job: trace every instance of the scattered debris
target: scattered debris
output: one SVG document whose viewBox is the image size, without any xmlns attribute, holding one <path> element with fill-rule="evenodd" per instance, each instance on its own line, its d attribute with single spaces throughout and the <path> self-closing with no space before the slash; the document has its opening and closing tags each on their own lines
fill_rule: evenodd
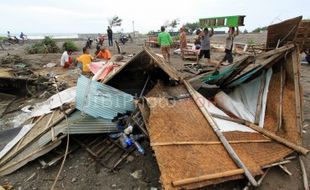
<svg viewBox="0 0 310 190">
<path fill-rule="evenodd" d="M 43 66 L 43 67 L 47 68 L 51 68 L 56 66 L 58 64 L 54 63 L 49 63 Z"/>
<path fill-rule="evenodd" d="M 138 170 L 134 171 L 134 172 L 130 174 L 133 178 L 137 179 L 141 179 L 143 176 L 143 170 Z"/>
</svg>

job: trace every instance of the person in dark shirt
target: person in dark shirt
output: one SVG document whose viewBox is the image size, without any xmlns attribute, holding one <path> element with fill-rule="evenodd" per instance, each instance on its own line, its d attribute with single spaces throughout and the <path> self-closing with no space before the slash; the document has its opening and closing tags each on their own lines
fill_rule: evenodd
<svg viewBox="0 0 310 190">
<path fill-rule="evenodd" d="M 113 32 L 110 26 L 108 26 L 107 32 L 108 36 L 108 40 L 109 46 L 113 46 Z"/>
</svg>

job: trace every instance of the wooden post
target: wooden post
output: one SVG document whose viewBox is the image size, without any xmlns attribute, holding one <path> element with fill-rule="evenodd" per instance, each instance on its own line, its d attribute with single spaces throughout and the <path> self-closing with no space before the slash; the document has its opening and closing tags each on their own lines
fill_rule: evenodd
<svg viewBox="0 0 310 190">
<path fill-rule="evenodd" d="M 244 172 L 244 170 L 242 169 L 234 169 L 236 170 L 232 170 L 219 173 L 212 174 L 200 176 L 190 178 L 174 181 L 172 182 L 173 186 L 179 186 L 186 185 L 194 183 L 196 183 L 208 180 L 220 178 L 232 176 L 237 175 L 243 174 Z"/>
<path fill-rule="evenodd" d="M 191 87 L 191 85 L 185 80 L 183 80 L 183 82 L 191 95 L 196 104 L 204 116 L 208 121 L 213 130 L 216 134 L 226 150 L 232 159 L 236 164 L 236 165 L 244 170 L 244 173 L 245 175 L 248 179 L 251 184 L 256 187 L 257 185 L 257 183 L 253 176 L 251 174 L 247 167 L 244 164 L 236 153 L 228 142 L 227 140 L 220 130 L 208 111 L 207 110 L 203 105 L 203 102 L 199 102 L 200 98 L 201 95 Z"/>
</svg>

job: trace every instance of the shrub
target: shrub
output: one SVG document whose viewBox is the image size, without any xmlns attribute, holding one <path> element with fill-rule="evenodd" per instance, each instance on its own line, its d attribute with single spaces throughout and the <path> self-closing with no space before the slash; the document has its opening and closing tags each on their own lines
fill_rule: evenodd
<svg viewBox="0 0 310 190">
<path fill-rule="evenodd" d="M 78 49 L 76 45 L 73 41 L 65 41 L 62 46 L 62 49 L 65 51 L 71 50 L 74 51 L 78 51 Z"/>
<path fill-rule="evenodd" d="M 26 48 L 26 52 L 30 54 L 50 53 L 56 53 L 60 52 L 60 48 L 57 45 L 55 40 L 49 37 L 45 37 L 44 39 L 40 41 L 33 44 L 34 45 L 29 46 Z"/>
<path fill-rule="evenodd" d="M 9 39 L 7 37 L 1 36 L 0 37 L 0 41 L 3 40 Z"/>
</svg>

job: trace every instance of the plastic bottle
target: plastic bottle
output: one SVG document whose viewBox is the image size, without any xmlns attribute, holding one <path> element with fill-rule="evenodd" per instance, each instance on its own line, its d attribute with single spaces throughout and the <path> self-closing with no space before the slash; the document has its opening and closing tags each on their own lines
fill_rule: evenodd
<svg viewBox="0 0 310 190">
<path fill-rule="evenodd" d="M 145 152 L 145 151 L 141 145 L 136 141 L 134 139 L 134 135 L 132 134 L 131 133 L 130 138 L 133 142 L 137 149 L 139 153 L 144 154 Z"/>
<path fill-rule="evenodd" d="M 133 143 L 132 139 L 128 137 L 125 133 L 121 133 L 123 134 L 121 135 L 124 140 L 125 144 L 126 142 L 127 147 L 130 147 Z"/>
</svg>

